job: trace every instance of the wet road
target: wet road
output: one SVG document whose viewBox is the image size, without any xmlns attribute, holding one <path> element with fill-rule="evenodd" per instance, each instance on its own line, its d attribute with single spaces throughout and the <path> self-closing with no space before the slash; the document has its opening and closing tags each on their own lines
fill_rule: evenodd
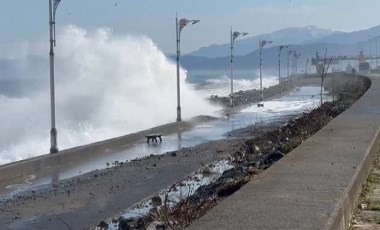
<svg viewBox="0 0 380 230">
<path fill-rule="evenodd" d="M 150 155 L 157 155 L 187 147 L 190 147 L 210 141 L 224 138 L 224 134 L 233 130 L 243 128 L 255 123 L 282 122 L 287 118 L 301 113 L 317 106 L 319 102 L 319 87 L 308 86 L 297 89 L 289 94 L 278 99 L 264 102 L 265 106 L 261 108 L 254 106 L 246 108 L 239 113 L 233 115 L 228 119 L 218 119 L 198 124 L 191 128 L 181 129 L 176 132 L 163 136 L 163 143 L 154 144 L 147 144 L 145 139 L 141 139 L 126 145 L 120 146 L 118 150 L 106 150 L 101 154 L 78 161 L 74 159 L 65 160 L 60 164 L 51 167 L 43 165 L 36 167 L 32 173 L 0 182 L 0 199 L 5 198 L 41 185 L 53 183 L 63 179 L 69 178 L 89 172 L 98 169 L 103 169 L 108 167 L 112 167 L 114 162 L 124 162 Z"/>
</svg>

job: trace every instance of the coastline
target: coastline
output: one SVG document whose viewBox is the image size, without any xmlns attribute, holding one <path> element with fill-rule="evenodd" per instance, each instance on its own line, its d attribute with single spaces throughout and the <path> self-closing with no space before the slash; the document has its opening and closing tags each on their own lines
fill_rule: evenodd
<svg viewBox="0 0 380 230">
<path fill-rule="evenodd" d="M 163 155 L 147 157 L 127 163 L 123 162 L 115 162 L 113 167 L 95 171 L 40 187 L 34 190 L 23 193 L 14 198 L 0 201 L 0 226 L 5 226 L 26 229 L 34 229 L 45 226 L 57 226 L 56 229 L 67 229 L 60 219 L 70 220 L 70 226 L 74 229 L 88 228 L 132 205 L 156 192 L 160 189 L 176 182 L 203 166 L 220 160 L 239 150 L 244 143 L 246 136 L 226 139 L 209 142 L 190 148 L 183 148 L 179 151 L 169 152 Z M 80 220 L 77 216 L 81 216 Z"/>
</svg>

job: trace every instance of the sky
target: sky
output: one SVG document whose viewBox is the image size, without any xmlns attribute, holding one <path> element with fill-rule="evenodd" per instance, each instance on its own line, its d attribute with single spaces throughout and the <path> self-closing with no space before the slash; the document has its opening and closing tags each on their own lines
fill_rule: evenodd
<svg viewBox="0 0 380 230">
<path fill-rule="evenodd" d="M 200 19 L 201 23 L 185 28 L 182 35 L 181 42 L 182 51 L 186 53 L 213 44 L 220 44 L 229 42 L 229 33 L 231 25 L 234 29 L 247 32 L 251 35 L 256 35 L 288 27 L 299 27 L 311 25 L 343 31 L 352 31 L 366 29 L 380 24 L 380 15 L 377 11 L 380 7 L 380 0 L 365 0 L 361 1 L 353 0 L 272 0 L 62 0 L 59 6 L 56 19 L 58 29 L 63 26 L 70 24 L 76 25 L 88 30 L 94 30 L 99 27 L 112 29 L 113 33 L 118 36 L 129 34 L 136 35 L 145 35 L 150 38 L 166 53 L 175 53 L 175 16 L 177 11 L 179 16 L 191 19 Z M 21 42 L 48 41 L 48 0 L 0 0 L 0 45 L 4 45 Z"/>
</svg>

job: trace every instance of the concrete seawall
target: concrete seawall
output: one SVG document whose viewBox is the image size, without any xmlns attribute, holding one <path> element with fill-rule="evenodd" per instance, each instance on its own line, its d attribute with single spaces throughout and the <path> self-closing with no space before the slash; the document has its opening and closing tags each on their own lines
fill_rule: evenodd
<svg viewBox="0 0 380 230">
<path fill-rule="evenodd" d="M 191 128 L 194 124 L 201 123 L 204 121 L 208 121 L 215 118 L 204 116 L 199 116 L 187 121 L 177 122 L 164 125 L 139 132 L 86 145 L 64 150 L 56 154 L 48 154 L 0 166 L 0 182 L 11 180 L 15 178 L 25 178 L 29 175 L 33 174 L 39 176 L 40 173 L 47 175 L 53 172 L 55 166 L 65 167 L 65 165 L 76 164 L 80 164 L 81 162 L 85 162 L 92 158 L 108 154 L 114 151 L 122 150 L 123 146 L 145 139 L 145 135 L 156 133 L 168 134 L 176 132 L 180 130 L 185 130 Z"/>
<path fill-rule="evenodd" d="M 346 229 L 362 186 L 366 179 L 376 156 L 379 151 L 380 113 L 380 79 L 373 77 L 371 87 L 353 106 L 343 113 L 281 160 L 255 178 L 240 190 L 222 202 L 203 217 L 193 223 L 188 229 L 326 229 Z"/>
</svg>

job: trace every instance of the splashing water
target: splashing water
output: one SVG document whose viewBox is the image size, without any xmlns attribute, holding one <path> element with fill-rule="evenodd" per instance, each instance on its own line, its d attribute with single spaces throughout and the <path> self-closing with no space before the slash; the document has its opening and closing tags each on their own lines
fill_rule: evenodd
<svg viewBox="0 0 380 230">
<path fill-rule="evenodd" d="M 217 79 L 211 79 L 207 80 L 205 84 L 200 87 L 198 87 L 200 92 L 207 98 L 213 95 L 224 96 L 228 96 L 231 92 L 231 81 L 229 77 L 225 76 Z M 260 78 L 255 78 L 254 80 L 242 79 L 234 79 L 234 92 L 255 89 L 260 89 Z M 266 75 L 263 78 L 263 87 L 265 88 L 279 84 L 278 83 L 278 77 Z"/>
<path fill-rule="evenodd" d="M 65 149 L 122 135 L 166 123 L 175 121 L 176 115 L 176 72 L 175 65 L 169 61 L 150 39 L 140 36 L 114 37 L 109 29 L 100 29 L 90 33 L 79 27 L 71 25 L 65 27 L 58 35 L 59 41 L 56 52 L 56 106 L 59 149 Z M 47 153 L 50 146 L 49 134 L 50 128 L 50 102 L 48 86 L 30 96 L 17 98 L 0 95 L 0 118 L 3 122 L 0 131 L 0 164 L 11 162 Z M 217 108 L 212 107 L 190 86 L 185 83 L 185 71 L 181 69 L 181 95 L 183 118 L 189 118 L 200 114 L 211 115 Z M 48 64 L 47 49 L 33 53 L 28 53 L 29 56 L 44 55 L 46 67 Z M 43 78 L 48 82 L 48 69 L 45 69 Z M 25 58 L 19 58 L 19 62 L 25 62 Z M 29 73 L 33 74 L 32 68 Z"/>
</svg>

